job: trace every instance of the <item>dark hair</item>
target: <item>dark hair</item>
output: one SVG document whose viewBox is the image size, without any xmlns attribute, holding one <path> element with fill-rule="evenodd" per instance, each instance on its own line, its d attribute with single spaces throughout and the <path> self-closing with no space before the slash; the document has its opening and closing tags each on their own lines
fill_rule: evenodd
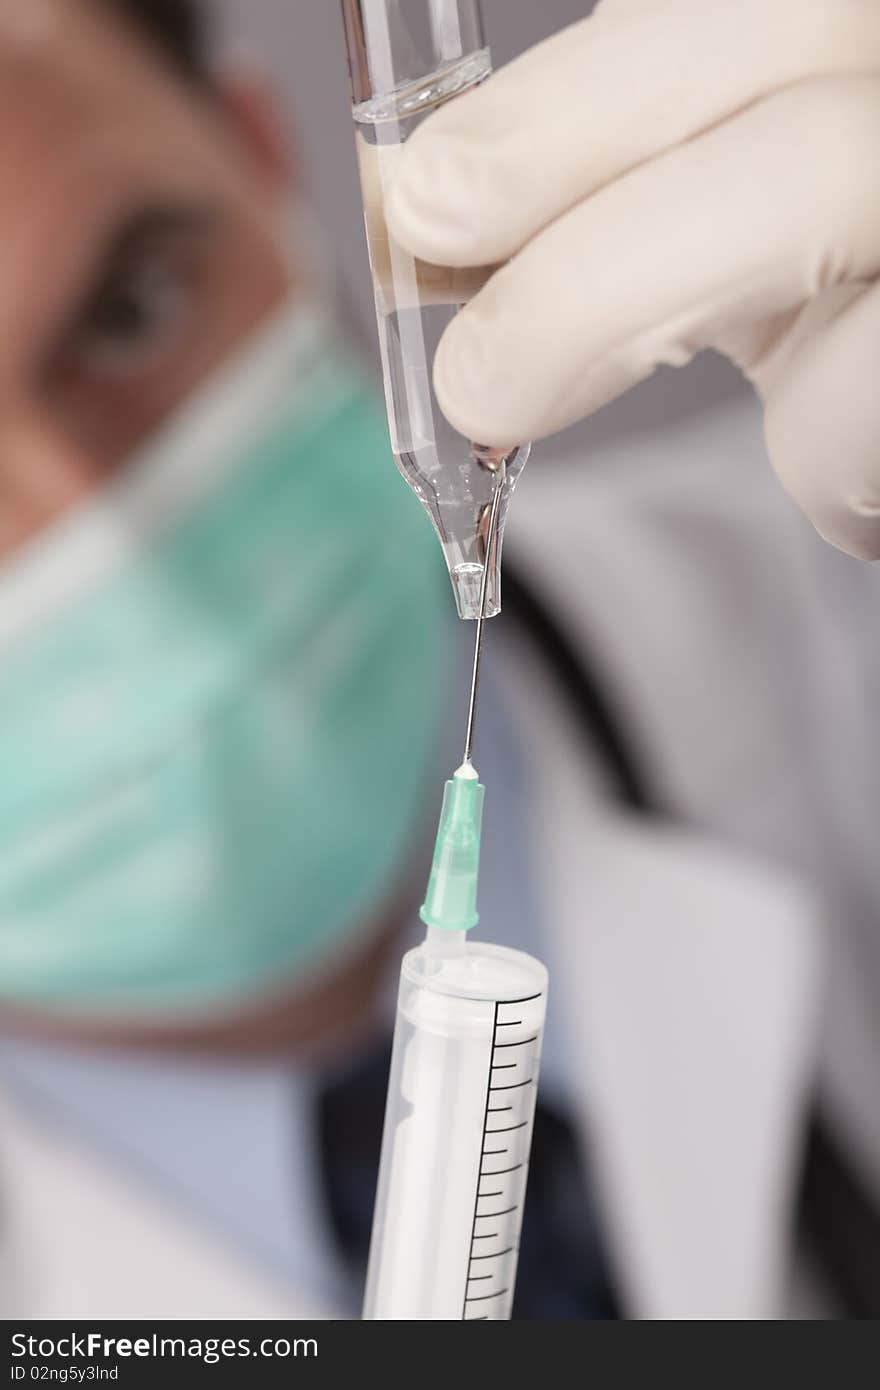
<svg viewBox="0 0 880 1390">
<path fill-rule="evenodd" d="M 146 37 L 153 42 L 163 56 L 170 60 L 178 71 L 191 80 L 203 81 L 207 74 L 207 57 L 204 24 L 197 0 L 101 0 L 105 5 L 142 30 Z"/>
</svg>

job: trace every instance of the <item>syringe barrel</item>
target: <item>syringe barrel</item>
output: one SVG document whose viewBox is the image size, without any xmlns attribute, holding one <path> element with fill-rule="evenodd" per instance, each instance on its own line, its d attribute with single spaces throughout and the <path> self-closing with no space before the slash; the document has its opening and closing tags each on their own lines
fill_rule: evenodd
<svg viewBox="0 0 880 1390">
<path fill-rule="evenodd" d="M 547 991 L 547 971 L 536 959 L 511 949 L 468 942 L 461 954 L 438 957 L 422 946 L 406 955 L 402 969 L 364 1313 L 365 1320 L 504 1320 L 511 1316 L 534 1115 Z"/>
<path fill-rule="evenodd" d="M 390 96 L 402 87 L 431 75 L 447 64 L 454 63 L 484 48 L 483 26 L 479 0 L 342 0 L 354 106 L 378 97 Z"/>
</svg>

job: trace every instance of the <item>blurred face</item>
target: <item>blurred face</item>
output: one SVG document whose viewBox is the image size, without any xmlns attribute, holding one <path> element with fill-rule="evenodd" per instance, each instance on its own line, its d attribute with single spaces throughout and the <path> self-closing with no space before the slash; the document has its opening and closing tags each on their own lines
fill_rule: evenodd
<svg viewBox="0 0 880 1390">
<path fill-rule="evenodd" d="M 135 30 L 130 30 L 99 0 L 0 0 L 0 566 L 27 541 L 95 490 L 292 289 L 291 260 L 279 250 L 285 180 L 255 94 L 202 92 L 179 77 Z M 109 1029 L 61 1024 L 3 1008 L 3 1025 L 51 1034 L 154 1045 L 253 1048 L 308 1044 L 328 1032 L 358 1027 L 382 967 L 387 943 L 383 938 L 325 983 L 297 996 L 294 1010 L 285 999 L 214 1027 Z"/>
<path fill-rule="evenodd" d="M 0 561 L 101 483 L 284 294 L 289 276 L 277 248 L 278 180 L 271 162 L 216 99 L 187 86 L 142 39 L 92 0 L 0 0 Z"/>
</svg>

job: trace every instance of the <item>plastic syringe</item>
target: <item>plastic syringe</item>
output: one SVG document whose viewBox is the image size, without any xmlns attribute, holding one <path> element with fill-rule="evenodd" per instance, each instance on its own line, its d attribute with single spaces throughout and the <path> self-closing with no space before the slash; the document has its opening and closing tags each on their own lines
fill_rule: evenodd
<svg viewBox="0 0 880 1390">
<path fill-rule="evenodd" d="M 428 929 L 424 944 L 406 955 L 402 966 L 364 1317 L 372 1319 L 507 1319 L 512 1306 L 546 1005 L 547 972 L 536 959 L 505 947 L 467 943 L 466 934 L 478 922 L 477 897 L 484 789 L 471 760 L 489 582 L 489 566 L 482 575 L 463 763 L 446 786 L 426 899 L 420 914 Z M 486 520 L 487 554 L 494 555 L 506 478 L 503 461 L 498 469 Z"/>
<path fill-rule="evenodd" d="M 520 951 L 466 940 L 466 931 L 477 923 L 476 894 L 484 788 L 471 764 L 466 764 L 447 782 L 428 893 L 420 915 L 429 929 L 424 943 L 403 957 L 364 1314 L 365 1319 L 408 1320 L 502 1320 L 511 1317 L 547 996 L 547 971 L 538 961 Z"/>
</svg>

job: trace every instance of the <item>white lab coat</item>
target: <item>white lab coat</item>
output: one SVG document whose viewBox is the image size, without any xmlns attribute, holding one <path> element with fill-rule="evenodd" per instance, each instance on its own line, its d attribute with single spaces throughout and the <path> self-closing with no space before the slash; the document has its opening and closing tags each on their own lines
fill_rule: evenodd
<svg viewBox="0 0 880 1390">
<path fill-rule="evenodd" d="M 689 375 L 649 386 L 593 423 L 586 436 L 590 467 L 533 460 L 510 528 L 511 550 L 590 647 L 618 699 L 646 768 L 682 824 L 644 824 L 610 811 L 599 768 L 588 767 L 563 700 L 532 651 L 509 636 L 504 663 L 532 792 L 528 807 L 544 926 L 554 940 L 553 1006 L 565 1016 L 577 1085 L 573 1103 L 594 1157 L 611 1260 L 633 1316 L 649 1318 L 759 1318 L 792 1315 L 789 1203 L 807 1094 L 819 1076 L 864 1170 L 880 1172 L 880 1139 L 851 1079 L 857 1063 L 863 1080 L 880 1064 L 869 978 L 880 955 L 870 928 L 876 895 L 869 837 L 853 838 L 878 824 L 878 752 L 870 716 L 875 657 L 859 638 L 856 597 L 868 619 L 876 577 L 825 548 L 790 508 L 763 464 L 756 405 L 718 368 L 704 364 Z M 0 1104 L 0 1174 L 7 1216 L 0 1252 L 0 1293 L 6 1317 L 333 1317 L 303 1292 L 282 1287 L 135 1177 L 72 1139 L 54 1120 L 5 1097 Z M 682 407 L 692 393 L 716 395 L 713 407 L 694 414 Z M 836 999 L 826 988 L 828 958 L 835 962 Z M 862 997 L 844 986 L 869 975 Z"/>
</svg>

